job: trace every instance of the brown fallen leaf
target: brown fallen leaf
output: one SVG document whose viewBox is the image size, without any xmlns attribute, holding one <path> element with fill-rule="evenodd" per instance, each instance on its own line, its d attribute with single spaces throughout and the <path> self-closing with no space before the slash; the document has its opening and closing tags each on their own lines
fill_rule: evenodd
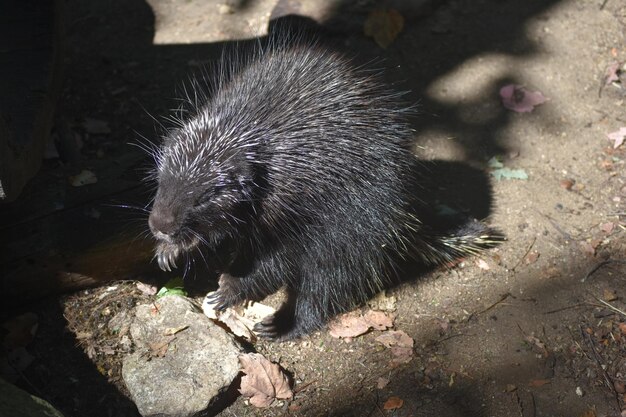
<svg viewBox="0 0 626 417">
<path fill-rule="evenodd" d="M 391 45 L 395 39 L 402 30 L 404 25 L 404 18 L 397 10 L 393 9 L 387 10 L 373 10 L 368 16 L 364 24 L 364 34 L 369 37 L 372 37 L 379 46 L 384 49 Z"/>
<path fill-rule="evenodd" d="M 365 321 L 375 330 L 385 330 L 389 328 L 393 327 L 393 323 L 395 316 L 394 314 L 386 313 L 381 311 L 377 311 L 369 310 L 364 316 Z"/>
<path fill-rule="evenodd" d="M 384 404 L 383 408 L 386 410 L 392 410 L 401 408 L 403 405 L 403 400 L 398 397 L 394 396 L 387 399 L 387 400 Z"/>
<path fill-rule="evenodd" d="M 356 312 L 352 312 L 339 316 L 329 324 L 329 333 L 332 337 L 339 338 L 347 338 L 359 336 L 369 331 L 370 327 L 369 323 L 367 323 L 361 315 Z"/>
<path fill-rule="evenodd" d="M 242 370 L 245 374 L 242 378 L 239 391 L 245 397 L 250 398 L 250 403 L 257 407 L 267 407 L 271 405 L 275 399 L 289 399 L 293 397 L 293 393 L 289 379 L 281 369 L 279 365 L 271 362 L 262 355 L 257 353 L 247 353 L 239 356 L 239 360 L 242 366 Z"/>
<path fill-rule="evenodd" d="M 534 379 L 536 380 L 532 380 L 529 382 L 529 386 L 534 387 L 540 387 L 547 384 L 550 384 L 551 381 L 548 379 Z"/>
<path fill-rule="evenodd" d="M 608 234 L 612 233 L 615 227 L 615 223 L 609 222 L 605 223 L 604 223 L 599 226 L 600 228 L 604 233 Z"/>
<path fill-rule="evenodd" d="M 562 179 L 560 182 L 560 186 L 565 189 L 569 191 L 570 191 L 575 183 L 576 182 L 572 179 L 568 179 L 570 178 L 566 179 Z"/>
<path fill-rule="evenodd" d="M 603 295 L 604 301 L 610 302 L 618 299 L 618 297 L 615 290 L 611 289 L 606 289 L 606 287 L 603 291 Z"/>
<path fill-rule="evenodd" d="M 390 381 L 388 378 L 380 377 L 379 377 L 377 381 L 377 387 L 378 389 L 382 389 L 387 386 Z"/>
<path fill-rule="evenodd" d="M 626 323 L 624 322 L 622 322 L 618 324 L 618 328 L 619 328 L 621 333 L 625 335 L 626 335 Z"/>
<path fill-rule="evenodd" d="M 579 416 L 582 417 L 596 417 L 596 414 L 594 410 L 590 409 L 588 409 Z"/>
<path fill-rule="evenodd" d="M 396 366 L 407 363 L 411 361 L 413 357 L 413 349 L 408 347 L 401 347 L 395 346 L 390 348 L 391 354 L 392 352 L 393 357 L 391 361 L 391 366 L 395 367 Z"/>
<path fill-rule="evenodd" d="M 168 350 L 171 342 L 176 339 L 176 336 L 172 335 L 164 338 L 158 341 L 149 344 L 149 353 L 150 357 L 164 357 Z"/>
<path fill-rule="evenodd" d="M 414 344 L 414 340 L 407 334 L 403 331 L 399 330 L 400 331 L 387 331 L 378 336 L 375 340 L 390 348 L 394 346 L 408 348 L 412 348 Z"/>
<path fill-rule="evenodd" d="M 378 311 L 369 310 L 365 315 L 355 312 L 344 314 L 338 317 L 329 324 L 329 333 L 332 337 L 339 338 L 349 338 L 358 336 L 367 332 L 372 328 L 379 330 L 384 330 L 389 327 L 393 327 L 393 320 L 395 316 L 391 314 Z"/>
</svg>

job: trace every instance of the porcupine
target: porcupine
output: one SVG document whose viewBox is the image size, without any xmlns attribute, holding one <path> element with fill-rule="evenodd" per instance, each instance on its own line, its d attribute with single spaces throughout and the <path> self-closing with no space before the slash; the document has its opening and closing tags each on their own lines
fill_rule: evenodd
<svg viewBox="0 0 626 417">
<path fill-rule="evenodd" d="M 158 187 L 149 218 L 149 226 L 158 243 L 155 256 L 161 269 L 170 270 L 181 255 L 197 249 L 230 254 L 219 278 L 219 288 L 210 298 L 219 311 L 248 300 L 258 300 L 285 287 L 288 299 L 276 313 L 256 325 L 255 330 L 260 336 L 282 340 L 298 337 L 322 327 L 331 317 L 354 308 L 398 278 L 399 264 L 409 259 L 430 265 L 445 263 L 493 246 L 502 236 L 478 221 L 472 221 L 445 235 L 437 234 L 419 218 L 420 207 L 418 161 L 411 151 L 413 131 L 406 117 L 412 110 L 400 104 L 399 96 L 382 85 L 377 75 L 354 66 L 348 58 L 313 43 L 307 45 L 276 42 L 255 51 L 244 65 L 239 59 L 223 63 L 211 91 L 199 94 L 197 83 L 190 102 L 193 112 L 165 135 L 162 146 L 155 154 Z"/>
</svg>

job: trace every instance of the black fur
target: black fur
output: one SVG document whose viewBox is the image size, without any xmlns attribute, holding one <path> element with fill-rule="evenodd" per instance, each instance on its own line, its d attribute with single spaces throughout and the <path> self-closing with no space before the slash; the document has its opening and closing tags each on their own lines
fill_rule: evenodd
<svg viewBox="0 0 626 417">
<path fill-rule="evenodd" d="M 274 44 L 256 52 L 246 64 L 232 58 L 222 64 L 216 84 L 208 94 L 199 96 L 200 87 L 195 84 L 190 102 L 196 113 L 181 119 L 179 126 L 168 133 L 156 158 L 159 185 L 148 224 L 158 241 L 156 256 L 162 269 L 170 269 L 180 255 L 198 247 L 231 254 L 213 301 L 222 309 L 249 299 L 261 299 L 285 286 L 289 299 L 278 312 L 255 328 L 262 336 L 284 339 L 294 338 L 317 329 L 334 315 L 351 309 L 397 278 L 397 267 L 408 259 L 430 264 L 443 263 L 482 250 L 501 238 L 481 223 L 466 224 L 447 235 L 438 235 L 420 221 L 420 212 L 425 208 L 419 194 L 418 162 L 410 150 L 413 132 L 405 118 L 410 110 L 398 106 L 399 96 L 384 89 L 372 73 L 354 68 L 346 58 L 311 44 L 306 46 Z"/>
</svg>

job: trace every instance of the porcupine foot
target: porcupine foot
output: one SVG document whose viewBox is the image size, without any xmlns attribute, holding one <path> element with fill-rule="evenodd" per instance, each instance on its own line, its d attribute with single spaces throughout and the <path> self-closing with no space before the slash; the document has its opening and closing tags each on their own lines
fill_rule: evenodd
<svg viewBox="0 0 626 417">
<path fill-rule="evenodd" d="M 267 317 L 255 325 L 253 330 L 258 336 L 277 341 L 284 341 L 294 339 L 309 333 L 320 328 L 325 322 L 324 315 L 316 306 L 313 299 L 307 296 L 288 291 L 287 301 L 282 305 L 276 313 Z"/>
</svg>

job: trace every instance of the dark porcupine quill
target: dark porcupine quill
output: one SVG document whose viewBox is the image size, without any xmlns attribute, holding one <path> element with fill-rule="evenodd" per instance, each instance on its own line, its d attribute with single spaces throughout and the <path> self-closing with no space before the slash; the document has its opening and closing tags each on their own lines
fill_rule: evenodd
<svg viewBox="0 0 626 417">
<path fill-rule="evenodd" d="M 180 255 L 199 247 L 231 254 L 212 300 L 221 310 L 249 299 L 257 300 L 286 287 L 288 300 L 275 314 L 258 324 L 255 329 L 262 336 L 278 339 L 295 338 L 319 328 L 332 316 L 351 309 L 397 279 L 397 266 L 407 259 L 429 264 L 445 263 L 493 246 L 502 236 L 480 223 L 473 221 L 446 236 L 437 235 L 419 220 L 419 210 L 424 204 L 414 190 L 419 190 L 418 162 L 410 150 L 413 132 L 406 120 L 408 110 L 397 105 L 398 96 L 384 89 L 372 74 L 353 67 L 344 57 L 315 45 L 299 46 L 282 42 L 260 49 L 245 65 L 238 60 L 223 62 L 216 88 L 202 98 L 190 100 L 195 111 L 167 134 L 157 158 L 158 189 L 149 219 L 150 228 L 157 240 L 156 257 L 161 268 L 169 271 Z M 196 83 L 193 94 L 199 94 Z"/>
</svg>

